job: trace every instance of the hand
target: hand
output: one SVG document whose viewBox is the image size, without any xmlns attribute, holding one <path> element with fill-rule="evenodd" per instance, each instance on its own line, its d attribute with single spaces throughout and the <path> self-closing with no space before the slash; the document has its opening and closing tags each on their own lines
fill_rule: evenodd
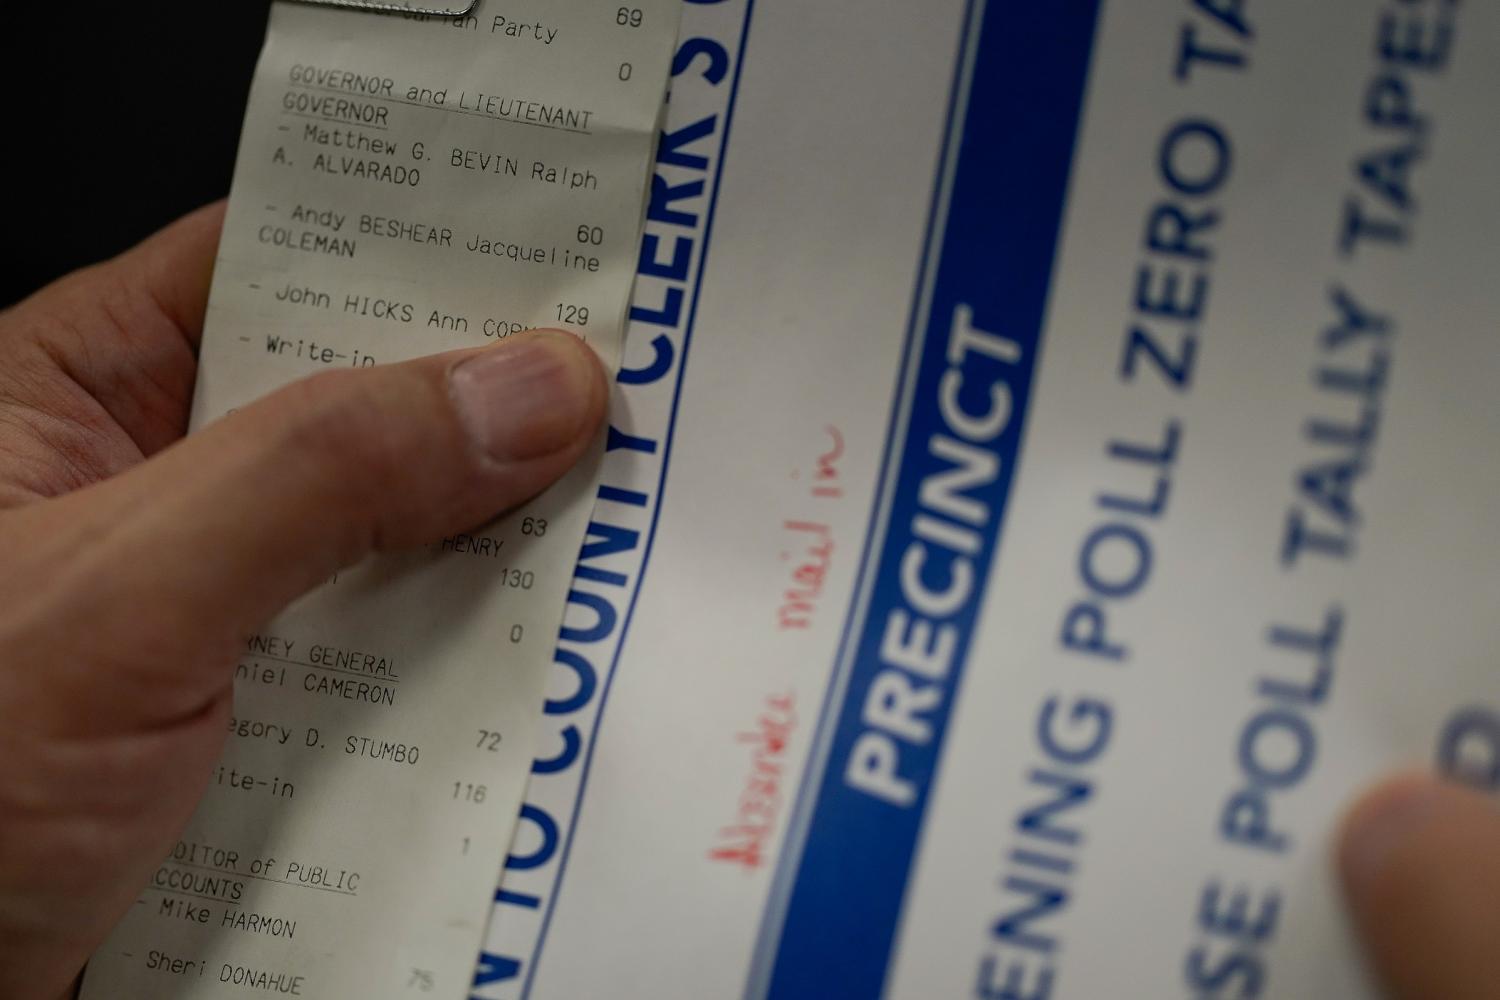
<svg viewBox="0 0 1500 1000">
<path fill-rule="evenodd" d="M 217 205 L 190 216 L 115 261 L 72 275 L 0 315 L 0 793 L 0 996 L 16 1000 L 59 997 L 138 893 L 196 807 L 226 736 L 235 658 L 244 638 L 296 597 L 370 553 L 424 543 L 485 521 L 544 489 L 583 454 L 601 422 L 608 386 L 590 350 L 559 332 L 520 334 L 499 345 L 377 368 L 331 372 L 297 383 L 182 441 L 195 374 L 195 353 L 222 216 Z"/>
<path fill-rule="evenodd" d="M 1341 838 L 1340 867 L 1357 926 L 1367 946 L 1368 955 L 1393 1000 L 1496 1000 L 1500 995 L 1500 801 L 1427 777 L 1407 776 L 1390 782 L 1366 796 L 1348 815 Z"/>
</svg>

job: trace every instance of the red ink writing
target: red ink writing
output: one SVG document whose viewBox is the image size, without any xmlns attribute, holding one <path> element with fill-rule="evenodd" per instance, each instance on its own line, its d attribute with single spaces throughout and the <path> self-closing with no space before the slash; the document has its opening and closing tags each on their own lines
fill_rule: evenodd
<svg viewBox="0 0 1500 1000">
<path fill-rule="evenodd" d="M 810 628 L 832 564 L 835 547 L 831 526 L 826 522 L 801 519 L 783 521 L 783 530 L 790 535 L 790 547 L 782 552 L 782 558 L 792 563 L 790 578 L 777 611 L 777 625 L 780 630 L 804 630 Z M 831 446 L 816 457 L 810 494 L 824 500 L 840 499 L 843 495 L 838 463 L 845 451 L 844 439 L 838 428 L 830 425 L 824 429 L 831 440 Z"/>
<path fill-rule="evenodd" d="M 752 748 L 751 769 L 738 800 L 735 820 L 718 831 L 715 845 L 707 853 L 711 861 L 741 866 L 746 871 L 758 871 L 766 862 L 765 850 L 772 837 L 783 806 L 782 782 L 785 776 L 786 754 L 796 722 L 795 695 L 788 693 L 769 696 L 753 728 L 737 735 L 736 741 Z"/>
</svg>

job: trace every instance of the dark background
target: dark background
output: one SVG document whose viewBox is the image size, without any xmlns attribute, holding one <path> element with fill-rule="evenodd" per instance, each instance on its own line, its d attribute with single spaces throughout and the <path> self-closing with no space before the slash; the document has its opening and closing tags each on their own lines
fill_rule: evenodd
<svg viewBox="0 0 1500 1000">
<path fill-rule="evenodd" d="M 262 39 L 270 0 L 210 0 L 206 3 L 160 3 L 155 0 L 101 0 L 71 4 L 7 4 L 0 30 L 0 103 L 4 118 L 0 154 L 8 210 L 0 224 L 3 241 L 0 309 L 73 268 L 112 256 L 179 215 L 227 194 L 249 84 Z"/>
</svg>

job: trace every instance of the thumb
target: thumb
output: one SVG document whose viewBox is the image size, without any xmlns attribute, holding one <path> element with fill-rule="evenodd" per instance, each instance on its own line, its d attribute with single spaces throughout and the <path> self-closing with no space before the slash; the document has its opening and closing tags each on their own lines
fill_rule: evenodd
<svg viewBox="0 0 1500 1000">
<path fill-rule="evenodd" d="M 1433 778 L 1413 775 L 1390 781 L 1364 797 L 1347 816 L 1340 840 L 1340 868 L 1355 922 L 1379 977 L 1395 1000 L 1493 1000 L 1500 992 L 1500 804 L 1477 793 Z"/>
<path fill-rule="evenodd" d="M 8 611 L 20 620 L 40 623 L 33 650 L 49 669 L 32 673 L 34 721 L 53 732 L 99 734 L 161 726 L 193 717 L 225 694 L 236 645 L 293 599 L 369 553 L 419 544 L 481 523 L 537 494 L 571 467 L 589 447 L 605 411 L 606 382 L 592 351 L 566 332 L 532 332 L 494 347 L 439 355 L 396 365 L 328 373 L 293 384 L 193 435 L 130 471 L 57 500 L 13 512 L 29 522 L 15 525 L 36 565 L 17 576 L 34 584 Z"/>
</svg>

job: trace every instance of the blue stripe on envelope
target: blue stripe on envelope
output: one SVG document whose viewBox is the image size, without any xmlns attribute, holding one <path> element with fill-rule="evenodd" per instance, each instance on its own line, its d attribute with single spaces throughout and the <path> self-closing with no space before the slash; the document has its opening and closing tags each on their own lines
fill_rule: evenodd
<svg viewBox="0 0 1500 1000">
<path fill-rule="evenodd" d="M 799 803 L 794 811 L 747 996 L 779 999 L 879 997 L 884 987 L 925 812 L 995 551 L 1016 466 L 1044 320 L 1097 16 L 1098 0 L 1021 4 L 995 1 L 971 11 L 954 101 L 948 154 L 934 204 L 933 235 L 909 345 L 904 391 L 898 404 L 882 508 L 864 555 L 864 586 L 856 602 Z"/>
</svg>

